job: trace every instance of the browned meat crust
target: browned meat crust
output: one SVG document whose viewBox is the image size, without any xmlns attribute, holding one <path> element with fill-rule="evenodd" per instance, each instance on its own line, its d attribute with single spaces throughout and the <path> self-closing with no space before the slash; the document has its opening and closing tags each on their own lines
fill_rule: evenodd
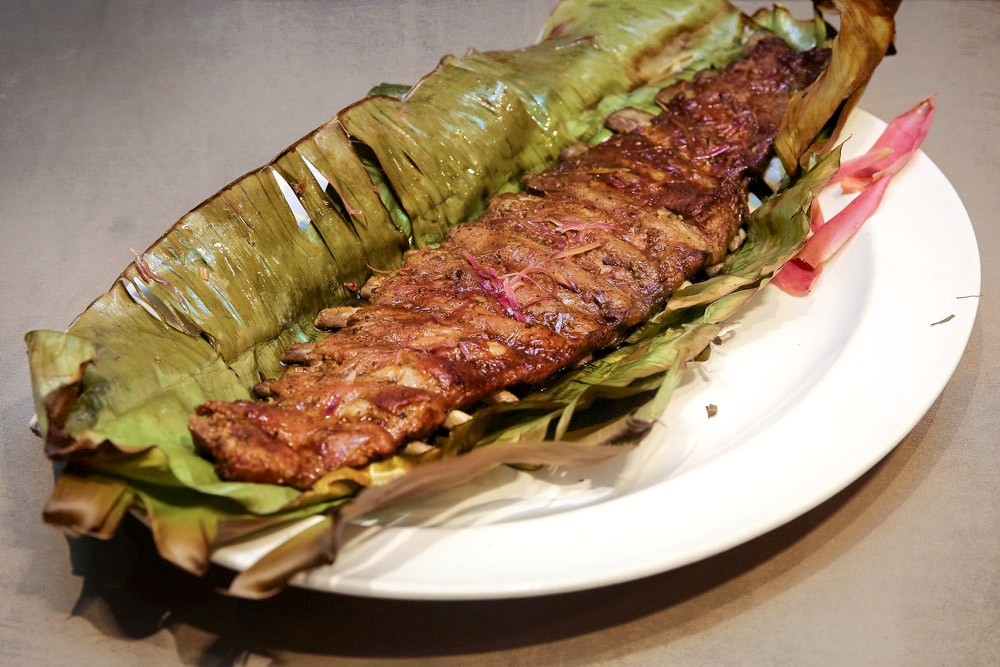
<svg viewBox="0 0 1000 667">
<path fill-rule="evenodd" d="M 665 112 L 651 120 L 638 113 L 619 120 L 632 130 L 570 157 L 552 169 L 525 177 L 526 192 L 495 197 L 479 220 L 454 227 L 439 248 L 410 252 L 398 273 L 378 286 L 370 303 L 350 316 L 346 327 L 315 343 L 290 346 L 283 360 L 293 365 L 281 376 L 256 388 L 265 401 L 211 402 L 199 406 L 189 425 L 198 448 L 215 459 L 221 477 L 309 488 L 322 474 L 344 466 L 361 466 L 439 428 L 450 410 L 475 403 L 502 388 L 523 383 L 536 383 L 602 349 L 620 343 L 628 331 L 658 310 L 677 286 L 723 256 L 745 213 L 749 178 L 764 166 L 789 97 L 813 80 L 828 60 L 824 52 L 795 53 L 777 38 L 758 41 L 748 54 L 725 70 L 700 74 L 693 81 L 664 89 L 656 99 Z"/>
</svg>

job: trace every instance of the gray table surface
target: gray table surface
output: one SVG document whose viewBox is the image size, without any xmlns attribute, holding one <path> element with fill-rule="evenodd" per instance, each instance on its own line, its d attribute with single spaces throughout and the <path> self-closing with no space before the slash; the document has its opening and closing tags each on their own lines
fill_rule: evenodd
<svg viewBox="0 0 1000 667">
<path fill-rule="evenodd" d="M 40 513 L 53 484 L 52 470 L 27 426 L 32 409 L 22 335 L 33 328 L 62 328 L 113 281 L 120 270 L 182 214 L 230 180 L 259 165 L 381 81 L 414 81 L 448 51 L 519 47 L 532 41 L 552 3 L 453 0 L 224 2 L 121 0 L 68 2 L 4 0 L 0 2 L 0 372 L 0 598 L 0 662 L 4 665 L 362 663 L 374 660 L 428 664 L 906 664 L 1000 665 L 1000 458 L 997 447 L 1000 226 L 996 224 L 1000 146 L 1000 2 L 905 0 L 898 16 L 898 55 L 881 65 L 862 106 L 886 119 L 937 91 L 939 114 L 924 149 L 949 177 L 972 215 L 983 260 L 983 294 L 976 327 L 960 366 L 928 414 L 886 459 L 834 498 L 792 522 L 740 547 L 676 571 L 604 589 L 537 599 L 452 603 L 371 600 L 294 590 L 256 604 L 217 594 L 218 573 L 198 580 L 157 559 L 145 530 L 132 521 L 112 543 L 69 539 L 41 522 Z"/>
</svg>

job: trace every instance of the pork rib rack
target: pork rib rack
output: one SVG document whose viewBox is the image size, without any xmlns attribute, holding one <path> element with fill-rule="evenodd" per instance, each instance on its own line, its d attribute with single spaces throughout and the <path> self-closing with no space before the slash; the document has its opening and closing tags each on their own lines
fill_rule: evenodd
<svg viewBox="0 0 1000 667">
<path fill-rule="evenodd" d="M 628 131 L 569 156 L 552 169 L 525 177 L 523 193 L 496 196 L 479 219 L 454 227 L 440 247 L 409 252 L 400 271 L 379 284 L 369 303 L 352 314 L 340 329 L 318 342 L 290 346 L 283 357 L 290 365 L 282 376 L 257 386 L 261 401 L 209 402 L 198 407 L 189 424 L 197 447 L 215 460 L 221 477 L 307 488 L 326 473 L 344 466 L 362 466 L 438 429 L 451 410 L 475 403 L 508 386 L 540 382 L 560 370 L 585 360 L 594 352 L 620 343 L 631 328 L 652 316 L 683 281 L 722 259 L 744 219 L 750 179 L 764 168 L 790 96 L 808 85 L 827 64 L 826 51 L 795 52 L 777 38 L 763 38 L 725 70 L 701 73 L 692 81 L 665 88 L 656 99 L 664 111 L 655 117 L 625 111 L 610 123 Z"/>
</svg>

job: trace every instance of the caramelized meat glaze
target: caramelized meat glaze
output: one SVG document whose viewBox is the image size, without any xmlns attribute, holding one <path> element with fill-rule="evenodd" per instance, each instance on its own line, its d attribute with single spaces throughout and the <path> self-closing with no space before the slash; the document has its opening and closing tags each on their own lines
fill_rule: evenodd
<svg viewBox="0 0 1000 667">
<path fill-rule="evenodd" d="M 207 402 L 189 422 L 196 446 L 215 461 L 221 477 L 307 488 L 326 473 L 344 466 L 363 466 L 437 430 L 451 410 L 476 403 L 507 386 L 541 382 L 559 370 L 585 361 L 596 351 L 619 344 L 631 329 L 655 313 L 682 282 L 721 260 L 745 217 L 750 179 L 765 167 L 789 97 L 809 84 L 827 64 L 827 51 L 794 52 L 777 38 L 763 38 L 724 71 L 708 71 L 661 91 L 656 100 L 664 112 L 655 117 L 630 109 L 609 120 L 609 126 L 625 130 L 597 146 L 572 151 L 554 168 L 524 177 L 524 192 L 496 196 L 479 219 L 454 227 L 439 248 L 410 251 L 398 273 L 379 281 L 368 304 L 349 315 L 338 330 L 318 342 L 290 346 L 284 355 L 287 371 L 255 388 L 262 401 Z M 345 319 L 344 309 L 320 313 L 319 324 Z"/>
</svg>

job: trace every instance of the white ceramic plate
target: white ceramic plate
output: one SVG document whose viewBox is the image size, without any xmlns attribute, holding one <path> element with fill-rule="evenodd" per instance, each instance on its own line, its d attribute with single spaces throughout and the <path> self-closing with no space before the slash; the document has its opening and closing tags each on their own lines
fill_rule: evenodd
<svg viewBox="0 0 1000 667">
<path fill-rule="evenodd" d="M 530 475 L 504 468 L 458 490 L 380 518 L 391 526 L 371 528 L 349 543 L 335 564 L 297 576 L 292 583 L 318 590 L 368 596 L 421 599 L 475 599 L 541 595 L 603 586 L 666 571 L 721 552 L 799 516 L 844 488 L 894 448 L 929 409 L 958 364 L 974 324 L 980 287 L 979 255 L 973 229 L 962 203 L 944 175 L 922 152 L 893 182 L 878 212 L 846 249 L 831 262 L 809 298 L 792 298 L 768 286 L 744 312 L 732 337 L 682 385 L 659 425 L 634 453 L 590 470 L 558 469 Z M 309 525 L 305 523 L 219 551 L 213 560 L 236 570 L 246 569 L 278 540 Z M 847 128 L 846 157 L 864 151 L 885 126 L 868 113 L 856 112 Z M 847 201 L 842 195 L 824 195 L 821 201 L 828 217 Z M 717 405 L 717 416 L 708 419 L 706 405 Z"/>
</svg>

